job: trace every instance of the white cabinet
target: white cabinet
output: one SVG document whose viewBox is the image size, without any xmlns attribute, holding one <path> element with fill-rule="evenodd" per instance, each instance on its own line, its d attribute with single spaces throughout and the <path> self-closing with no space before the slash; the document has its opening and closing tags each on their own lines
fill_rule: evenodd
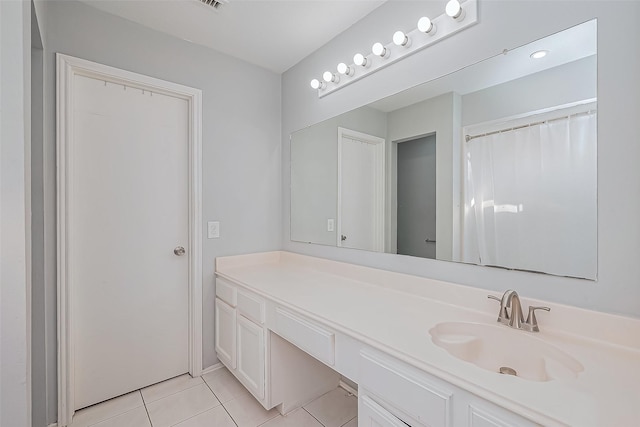
<svg viewBox="0 0 640 427">
<path fill-rule="evenodd" d="M 219 359 L 230 369 L 236 369 L 236 310 L 219 298 L 216 298 L 215 303 L 215 348 Z"/>
<path fill-rule="evenodd" d="M 215 319 L 215 348 L 219 359 L 236 377 L 264 406 L 268 406 L 268 402 L 266 390 L 266 329 L 262 323 L 264 323 L 265 301 L 251 293 L 242 290 L 228 281 L 218 278 L 216 282 Z"/>
<path fill-rule="evenodd" d="M 397 426 L 403 427 L 532 427 L 536 424 L 429 374 L 385 354 L 366 347 L 360 351 L 359 376 L 359 427 Z"/>
<path fill-rule="evenodd" d="M 464 416 L 467 421 L 459 425 L 466 427 L 533 427 L 538 425 L 513 413 L 468 393 L 464 392 L 466 396 L 464 406 L 466 410 Z"/>
<path fill-rule="evenodd" d="M 359 398 L 358 407 L 358 427 L 406 427 L 407 425 L 377 403 L 370 397 L 365 395 L 364 395 Z"/>
<path fill-rule="evenodd" d="M 267 410 L 277 406 L 281 412 L 286 413 L 303 405 L 325 393 L 336 388 L 340 378 L 339 374 L 294 345 L 270 332 L 267 322 L 267 308 L 272 314 L 268 317 L 275 318 L 274 313 L 283 311 L 276 304 L 267 304 L 264 298 L 239 286 L 228 280 L 217 277 L 216 282 L 215 346 L 219 359 L 230 371 Z M 294 313 L 287 312 L 295 327 L 291 330 L 299 333 L 292 336 L 304 343 L 307 329 L 295 329 L 301 325 L 311 329 L 323 337 L 320 355 L 332 360 L 333 347 L 325 348 L 328 335 L 333 345 L 333 334 L 312 324 Z M 291 329 L 284 328 L 285 333 Z"/>
<path fill-rule="evenodd" d="M 241 315 L 237 316 L 237 370 L 238 378 L 258 399 L 264 399 L 265 395 L 265 332 L 263 327 L 255 324 Z"/>
<path fill-rule="evenodd" d="M 277 407 L 282 414 L 290 412 L 336 387 L 342 374 L 359 384 L 358 425 L 364 427 L 532 427 L 536 424 L 391 355 L 344 333 L 303 311 L 271 300 L 227 279 L 218 277 L 216 281 L 215 346 L 219 359 L 266 409 Z"/>
</svg>

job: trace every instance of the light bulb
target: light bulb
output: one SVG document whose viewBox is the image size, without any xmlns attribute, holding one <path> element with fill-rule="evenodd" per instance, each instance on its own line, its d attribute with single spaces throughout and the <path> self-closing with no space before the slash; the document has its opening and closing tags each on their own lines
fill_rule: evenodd
<svg viewBox="0 0 640 427">
<path fill-rule="evenodd" d="M 344 63 L 340 63 L 337 65 L 337 69 L 338 73 L 349 76 L 351 76 L 354 72 L 353 68 L 349 66 Z"/>
<path fill-rule="evenodd" d="M 464 16 L 464 11 L 459 1 L 457 0 L 450 0 L 446 5 L 445 11 L 447 15 L 454 19 L 459 21 L 463 20 Z"/>
<path fill-rule="evenodd" d="M 339 81 L 339 77 L 333 73 L 329 71 L 325 71 L 323 74 L 323 80 L 328 83 L 331 82 L 337 83 Z"/>
<path fill-rule="evenodd" d="M 548 54 L 548 51 L 546 50 L 540 50 L 535 52 L 534 52 L 529 56 L 533 59 L 540 59 L 544 57 Z"/>
<path fill-rule="evenodd" d="M 311 79 L 310 86 L 314 89 L 322 89 L 325 87 L 325 83 L 320 81 L 317 79 L 313 79 L 312 81 Z"/>
<path fill-rule="evenodd" d="M 359 53 L 357 54 L 355 54 L 353 59 L 355 65 L 365 67 L 365 68 L 369 66 L 369 62 L 365 56 Z"/>
<path fill-rule="evenodd" d="M 417 27 L 419 31 L 432 35 L 436 33 L 436 27 L 434 23 L 427 17 L 421 17 L 417 23 Z"/>
<path fill-rule="evenodd" d="M 393 42 L 398 46 L 403 46 L 408 47 L 409 45 L 409 37 L 402 31 L 396 31 L 393 36 Z"/>
<path fill-rule="evenodd" d="M 381 44 L 383 43 L 376 42 L 372 47 L 372 52 L 373 54 L 378 56 L 383 57 L 387 56 L 387 49 Z"/>
</svg>

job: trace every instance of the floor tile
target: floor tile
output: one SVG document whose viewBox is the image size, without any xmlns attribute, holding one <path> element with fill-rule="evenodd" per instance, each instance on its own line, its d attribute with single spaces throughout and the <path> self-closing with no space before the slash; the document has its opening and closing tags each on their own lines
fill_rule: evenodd
<svg viewBox="0 0 640 427">
<path fill-rule="evenodd" d="M 114 417 L 93 425 L 91 427 L 151 427 L 151 425 L 146 408 L 142 406 L 120 415 Z"/>
<path fill-rule="evenodd" d="M 247 392 L 246 388 L 238 381 L 228 369 L 222 368 L 207 374 L 202 377 L 222 404 L 233 399 L 238 396 L 246 394 Z"/>
<path fill-rule="evenodd" d="M 141 391 L 144 402 L 148 404 L 152 402 L 203 383 L 203 381 L 201 377 L 192 378 L 188 373 L 150 386 L 142 389 Z"/>
<path fill-rule="evenodd" d="M 323 427 L 321 423 L 320 423 L 304 409 L 300 408 L 292 412 L 285 416 L 279 415 L 275 418 L 261 425 L 260 427 Z"/>
<path fill-rule="evenodd" d="M 357 416 L 357 398 L 353 395 L 341 388 L 329 392 L 305 406 L 305 409 L 326 427 L 340 427 Z"/>
<path fill-rule="evenodd" d="M 343 426 L 344 427 L 357 427 L 358 425 L 358 418 L 356 417 Z"/>
<path fill-rule="evenodd" d="M 74 415 L 72 423 L 69 427 L 86 427 L 100 422 L 124 413 L 136 408 L 144 405 L 140 391 L 135 391 L 95 405 L 86 408 L 79 411 Z"/>
<path fill-rule="evenodd" d="M 223 406 L 218 406 L 201 414 L 175 425 L 175 427 L 236 427 L 236 425 L 224 408 Z"/>
<path fill-rule="evenodd" d="M 201 384 L 155 401 L 147 405 L 146 404 L 153 427 L 161 427 L 172 426 L 180 422 L 220 405 L 220 403 L 211 391 L 206 384 Z"/>
<path fill-rule="evenodd" d="M 275 408 L 269 411 L 265 410 L 264 408 L 249 392 L 245 391 L 244 393 L 233 399 L 223 403 L 224 406 L 238 426 L 239 427 L 256 427 L 279 415 Z"/>
</svg>

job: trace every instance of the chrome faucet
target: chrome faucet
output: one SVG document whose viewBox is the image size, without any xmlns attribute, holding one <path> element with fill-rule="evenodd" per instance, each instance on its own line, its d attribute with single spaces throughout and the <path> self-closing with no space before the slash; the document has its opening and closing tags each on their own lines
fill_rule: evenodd
<svg viewBox="0 0 640 427">
<path fill-rule="evenodd" d="M 510 327 L 517 329 L 522 329 L 531 332 L 538 332 L 539 330 L 535 314 L 535 310 L 540 309 L 547 311 L 551 311 L 549 307 L 529 307 L 529 313 L 525 322 L 524 318 L 522 308 L 519 296 L 515 290 L 507 290 L 501 298 L 491 295 L 487 297 L 496 300 L 500 302 L 500 312 L 497 321 Z"/>
</svg>

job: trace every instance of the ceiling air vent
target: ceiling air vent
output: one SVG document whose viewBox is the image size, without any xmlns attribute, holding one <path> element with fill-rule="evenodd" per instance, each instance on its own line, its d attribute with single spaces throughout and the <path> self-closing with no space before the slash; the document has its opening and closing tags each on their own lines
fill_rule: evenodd
<svg viewBox="0 0 640 427">
<path fill-rule="evenodd" d="M 218 9 L 221 5 L 228 3 L 229 0 L 197 0 L 204 4 L 213 7 L 214 9 Z"/>
</svg>

